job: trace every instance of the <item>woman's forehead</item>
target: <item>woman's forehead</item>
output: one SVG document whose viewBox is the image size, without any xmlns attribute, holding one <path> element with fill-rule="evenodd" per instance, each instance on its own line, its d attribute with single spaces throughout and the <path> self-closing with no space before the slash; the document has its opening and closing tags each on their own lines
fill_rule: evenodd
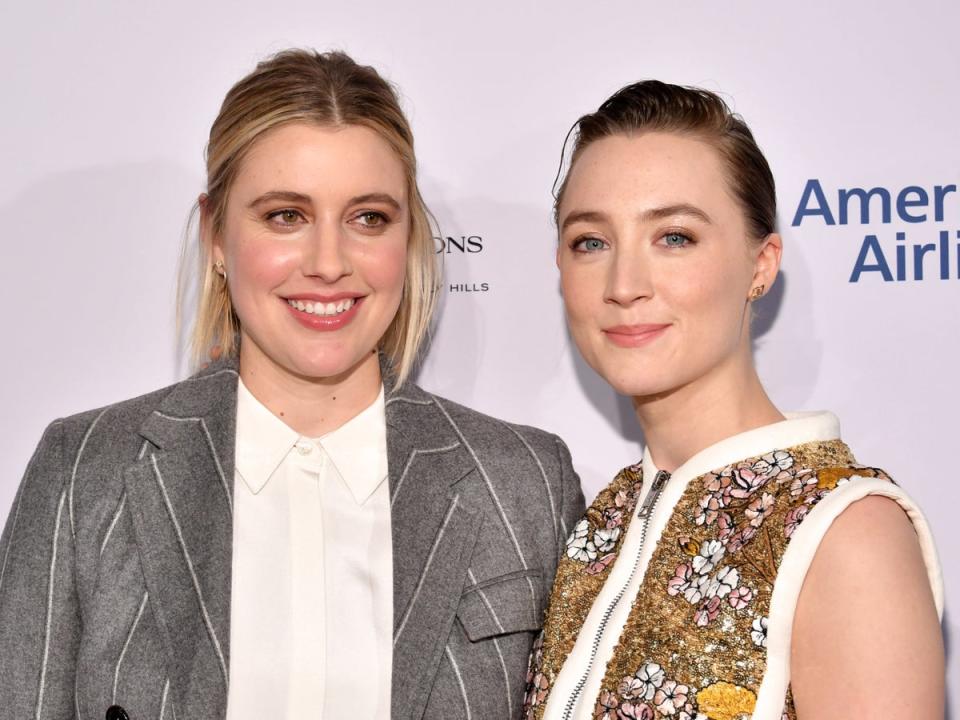
<svg viewBox="0 0 960 720">
<path fill-rule="evenodd" d="M 236 189 L 262 193 L 266 187 L 281 186 L 285 189 L 310 195 L 337 192 L 348 194 L 367 193 L 379 191 L 404 196 L 406 178 L 402 161 L 388 142 L 372 129 L 355 125 L 328 127 L 304 123 L 292 123 L 273 129 L 255 141 L 241 164 L 235 181 Z"/>
<path fill-rule="evenodd" d="M 592 142 L 578 156 L 571 169 L 560 210 L 560 218 L 575 209 L 623 204 L 654 207 L 682 203 L 697 205 L 714 205 L 730 199 L 721 159 L 718 152 L 708 143 L 690 136 L 673 133 L 650 132 L 637 135 L 615 135 Z"/>
</svg>

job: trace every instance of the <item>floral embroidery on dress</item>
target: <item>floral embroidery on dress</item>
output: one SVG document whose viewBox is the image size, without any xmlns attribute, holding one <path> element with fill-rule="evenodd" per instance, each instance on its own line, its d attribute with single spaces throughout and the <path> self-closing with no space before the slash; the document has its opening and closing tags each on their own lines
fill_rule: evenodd
<svg viewBox="0 0 960 720">
<path fill-rule="evenodd" d="M 627 718 L 641 720 L 652 720 L 665 716 L 679 720 L 736 720 L 749 717 L 755 708 L 756 696 L 749 689 L 725 682 L 717 682 L 698 692 L 672 679 L 664 679 L 649 699 L 623 690 L 634 678 L 626 677 L 621 686 L 620 696 L 608 691 L 602 692 L 594 711 L 594 720 L 623 720 Z"/>
<path fill-rule="evenodd" d="M 694 699 L 695 690 L 674 679 L 668 678 L 662 666 L 655 662 L 646 662 L 634 674 L 623 678 L 616 693 L 611 691 L 603 691 L 594 710 L 595 720 L 615 719 L 652 720 L 659 716 L 675 716 L 680 720 L 708 720 L 707 716 L 698 712 Z"/>
<path fill-rule="evenodd" d="M 681 547 L 686 554 L 692 556 L 691 561 L 679 564 L 667 584 L 667 593 L 672 596 L 681 595 L 690 604 L 695 606 L 694 621 L 702 628 L 717 618 L 724 601 L 735 610 L 744 609 L 753 600 L 754 592 L 750 587 L 740 587 L 740 573 L 736 566 L 722 563 L 727 553 L 727 549 L 720 540 L 709 540 L 702 543 L 684 537 L 681 541 Z"/>
<path fill-rule="evenodd" d="M 804 504 L 791 508 L 784 519 L 784 537 L 790 538 L 811 508 L 832 489 L 856 476 L 850 470 L 829 468 L 818 473 L 807 467 L 799 467 L 793 455 L 786 450 L 777 450 L 754 460 L 743 461 L 703 476 L 703 487 L 707 492 L 700 498 L 694 519 L 697 526 L 716 530 L 716 536 L 708 539 L 680 538 L 680 549 L 691 559 L 676 566 L 673 577 L 668 580 L 666 588 L 670 596 L 681 596 L 694 607 L 693 618 L 697 627 L 704 627 L 719 617 L 724 602 L 736 612 L 746 609 L 756 595 L 756 587 L 741 586 L 740 567 L 749 563 L 771 587 L 777 572 L 773 558 L 762 554 L 758 557 L 736 557 L 759 534 L 766 533 L 765 523 L 777 507 L 777 497 L 784 493 L 803 500 Z M 862 468 L 865 472 L 877 473 L 870 469 Z"/>
<path fill-rule="evenodd" d="M 626 698 L 635 698 L 650 701 L 663 684 L 665 679 L 665 672 L 659 664 L 650 662 L 644 665 L 632 676 L 625 677 L 622 682 L 620 688 L 621 695 Z"/>
<path fill-rule="evenodd" d="M 752 622 L 751 637 L 752 641 L 757 647 L 766 648 L 767 646 L 767 640 L 768 618 L 762 616 L 757 618 Z"/>
<path fill-rule="evenodd" d="M 528 663 L 523 709 L 523 717 L 529 720 L 533 718 L 535 709 L 543 703 L 549 691 L 549 683 L 542 671 L 544 634 L 541 630 L 532 647 Z"/>
<path fill-rule="evenodd" d="M 631 515 L 636 505 L 642 486 L 640 464 L 628 467 L 624 472 L 633 473 L 637 479 L 630 488 L 617 491 L 612 497 L 610 504 L 600 508 L 592 507 L 588 510 L 587 515 L 578 522 L 566 542 L 565 553 L 568 558 L 585 565 L 583 569 L 587 574 L 596 575 L 607 569 L 615 560 L 619 544 L 623 536 L 624 517 Z"/>
</svg>

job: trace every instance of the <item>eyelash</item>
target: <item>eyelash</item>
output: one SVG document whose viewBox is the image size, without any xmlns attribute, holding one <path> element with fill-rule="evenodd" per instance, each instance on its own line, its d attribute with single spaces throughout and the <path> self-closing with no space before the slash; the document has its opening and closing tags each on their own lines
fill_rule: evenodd
<svg viewBox="0 0 960 720">
<path fill-rule="evenodd" d="M 593 236 L 588 236 L 575 239 L 569 246 L 575 252 L 585 254 L 591 254 L 607 248 L 609 245 L 603 239 Z M 696 241 L 685 232 L 671 231 L 663 234 L 658 242 L 670 249 L 682 249 L 696 244 Z M 599 248 L 592 250 L 588 250 L 584 248 L 584 244 L 591 241 L 596 241 L 604 244 L 604 248 Z M 683 244 L 677 245 L 670 245 L 665 240 L 672 237 L 682 238 L 684 240 Z"/>
<path fill-rule="evenodd" d="M 284 228 L 291 228 L 299 221 L 305 221 L 303 213 L 297 209 L 291 208 L 284 208 L 269 212 L 266 216 L 266 220 Z M 354 215 L 353 220 L 362 220 L 363 218 L 376 219 L 372 224 L 361 222 L 360 224 L 362 228 L 371 230 L 380 228 L 386 225 L 390 222 L 390 218 L 382 212 L 370 210 L 365 210 Z M 297 220 L 289 222 L 283 220 L 283 216 L 287 214 L 293 214 L 297 216 Z"/>
<path fill-rule="evenodd" d="M 362 223 L 361 226 L 366 229 L 379 229 L 386 225 L 390 222 L 390 218 L 383 213 L 378 211 L 368 210 L 364 210 L 354 216 L 354 219 L 361 219 L 367 217 L 372 217 L 377 219 L 377 222 L 373 225 Z"/>
<path fill-rule="evenodd" d="M 600 238 L 592 236 L 576 238 L 570 245 L 571 250 L 577 253 L 590 254 L 606 248 L 608 246 L 606 242 Z M 603 243 L 606 247 L 594 250 L 586 250 L 583 246 L 585 242 L 595 241 Z"/>
<path fill-rule="evenodd" d="M 673 231 L 662 234 L 661 239 L 666 247 L 675 249 L 686 248 L 696 243 L 697 242 L 685 232 Z M 669 245 L 665 242 L 668 237 L 677 237 L 682 238 L 686 241 L 681 245 Z"/>
<path fill-rule="evenodd" d="M 304 216 L 300 211 L 293 208 L 283 208 L 268 213 L 266 216 L 266 220 L 282 228 L 292 228 L 297 222 L 287 222 L 282 220 L 282 216 L 289 213 L 297 215 L 297 220 L 303 220 Z"/>
</svg>

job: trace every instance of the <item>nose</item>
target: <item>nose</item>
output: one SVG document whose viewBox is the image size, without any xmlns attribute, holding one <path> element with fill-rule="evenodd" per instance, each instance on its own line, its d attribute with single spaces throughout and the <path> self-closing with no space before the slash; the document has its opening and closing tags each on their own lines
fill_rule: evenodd
<svg viewBox="0 0 960 720">
<path fill-rule="evenodd" d="M 334 283 L 341 278 L 352 273 L 348 247 L 349 241 L 338 222 L 331 221 L 316 224 L 305 240 L 306 245 L 302 257 L 302 271 L 305 276 L 318 278 L 328 283 Z"/>
<path fill-rule="evenodd" d="M 604 296 L 604 302 L 624 306 L 628 306 L 636 301 L 648 298 L 653 295 L 652 281 L 649 265 L 638 249 L 622 244 L 613 251 L 612 261 L 608 267 L 608 273 Z"/>
</svg>

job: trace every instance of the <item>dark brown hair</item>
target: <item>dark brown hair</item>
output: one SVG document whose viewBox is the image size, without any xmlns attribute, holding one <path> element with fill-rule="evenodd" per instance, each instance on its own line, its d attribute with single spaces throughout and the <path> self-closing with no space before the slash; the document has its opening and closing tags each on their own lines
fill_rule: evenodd
<svg viewBox="0 0 960 720">
<path fill-rule="evenodd" d="M 746 123 L 715 93 L 699 88 L 674 85 L 654 80 L 646 80 L 623 87 L 606 100 L 597 110 L 578 119 L 571 130 L 573 145 L 569 167 L 555 195 L 554 213 L 555 219 L 572 169 L 583 150 L 594 141 L 610 136 L 655 131 L 689 134 L 708 142 L 719 152 L 727 170 L 732 191 L 742 207 L 749 231 L 757 241 L 775 231 L 776 211 L 775 185 L 771 170 Z"/>
</svg>

